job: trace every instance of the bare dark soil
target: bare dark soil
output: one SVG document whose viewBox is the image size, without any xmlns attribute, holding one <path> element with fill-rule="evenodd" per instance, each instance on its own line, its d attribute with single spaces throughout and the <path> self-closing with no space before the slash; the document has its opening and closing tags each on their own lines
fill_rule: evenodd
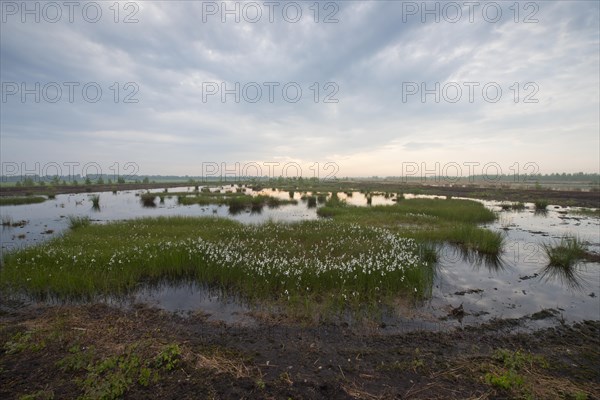
<svg viewBox="0 0 600 400">
<path fill-rule="evenodd" d="M 381 336 L 377 327 L 353 329 L 343 325 L 304 326 L 298 323 L 265 319 L 254 326 L 232 326 L 208 321 L 204 315 L 185 317 L 141 307 L 125 310 L 102 305 L 72 306 L 26 306 L 5 304 L 0 315 L 0 399 L 18 399 L 25 395 L 35 395 L 29 398 L 69 398 L 188 399 L 502 399 L 523 398 L 556 399 L 598 399 L 600 392 L 600 321 L 589 321 L 570 326 L 565 325 L 533 333 L 523 333 L 514 328 L 518 321 L 501 319 L 490 324 L 447 332 L 416 332 Z M 128 369 L 126 361 L 111 366 L 101 362 L 113 356 L 135 353 L 143 360 L 155 360 L 158 349 L 170 344 L 177 345 L 180 352 L 173 356 L 175 368 L 169 369 L 153 361 L 146 364 L 157 374 L 148 384 L 129 372 L 112 373 Z M 121 394 L 105 395 L 117 387 L 124 388 Z M 511 354 L 516 357 L 507 359 L 502 354 Z"/>
</svg>

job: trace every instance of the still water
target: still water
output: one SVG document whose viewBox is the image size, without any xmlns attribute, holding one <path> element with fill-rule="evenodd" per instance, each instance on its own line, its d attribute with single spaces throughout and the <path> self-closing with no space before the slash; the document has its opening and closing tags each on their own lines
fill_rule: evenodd
<svg viewBox="0 0 600 400">
<path fill-rule="evenodd" d="M 523 211 L 502 210 L 500 202 L 477 200 L 498 213 L 499 219 L 486 226 L 490 229 L 503 232 L 506 238 L 504 252 L 499 259 L 482 259 L 450 245 L 440 246 L 435 280 L 431 299 L 416 306 L 394 312 L 387 325 L 391 327 L 412 326 L 416 321 L 424 324 L 441 322 L 452 326 L 482 322 L 495 318 L 526 318 L 540 316 L 540 311 L 545 310 L 545 322 L 564 320 L 570 322 L 588 319 L 600 320 L 600 263 L 583 262 L 576 266 L 573 275 L 566 276 L 558 270 L 548 268 L 542 245 L 556 242 L 566 235 L 574 235 L 585 242 L 590 251 L 600 254 L 600 218 L 578 215 L 577 208 L 564 208 L 550 205 L 544 215 L 534 212 L 533 205 L 528 203 Z M 8 251 L 38 243 L 61 234 L 68 229 L 69 216 L 88 216 L 96 223 L 155 216 L 216 216 L 233 219 L 245 223 L 261 223 L 267 221 L 298 221 L 318 218 L 315 207 L 309 207 L 306 201 L 301 200 L 302 192 L 292 193 L 298 205 L 285 205 L 278 208 L 264 208 L 259 212 L 246 211 L 232 215 L 226 206 L 178 205 L 177 198 L 166 193 L 162 202 L 157 198 L 155 207 L 143 207 L 139 196 L 147 191 L 123 191 L 115 193 L 111 192 L 57 195 L 55 199 L 38 204 L 0 207 L 0 215 L 3 221 L 22 222 L 20 226 L 4 226 L 0 235 L 2 251 Z M 201 285 L 187 283 L 179 285 L 164 285 L 142 288 L 132 295 L 131 303 L 143 303 L 179 313 L 198 312 L 209 314 L 211 318 L 228 322 L 249 323 L 248 307 L 228 297 L 213 293 Z M 349 194 L 339 193 L 339 197 L 354 205 L 367 207 L 367 199 L 364 193 L 353 192 Z M 245 193 L 270 195 L 284 199 L 290 199 L 290 192 L 267 189 L 257 192 L 247 188 L 241 188 Z M 371 205 L 394 204 L 393 200 L 382 195 L 372 195 Z M 93 210 L 90 198 L 92 194 L 100 196 L 100 210 Z M 193 187 L 169 188 L 169 192 L 193 192 Z M 236 191 L 236 186 L 222 186 L 220 191 Z M 434 196 L 416 196 L 405 194 L 405 198 Z"/>
</svg>

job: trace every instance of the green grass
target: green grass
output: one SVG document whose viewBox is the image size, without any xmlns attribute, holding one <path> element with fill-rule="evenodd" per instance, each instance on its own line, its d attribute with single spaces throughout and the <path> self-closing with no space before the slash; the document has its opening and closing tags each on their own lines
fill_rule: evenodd
<svg viewBox="0 0 600 400">
<path fill-rule="evenodd" d="M 21 205 L 30 204 L 41 203 L 47 200 L 47 197 L 37 196 L 27 196 L 23 197 L 0 197 L 0 206 L 13 205 Z"/>
<path fill-rule="evenodd" d="M 548 260 L 549 265 L 567 269 L 573 266 L 584 257 L 586 253 L 584 244 L 577 237 L 571 236 L 565 236 L 561 238 L 560 242 L 552 244 L 543 244 L 543 248 Z"/>
<path fill-rule="evenodd" d="M 156 205 L 155 201 L 157 196 L 159 196 L 155 193 L 144 193 L 140 195 L 140 199 L 144 207 L 155 207 Z"/>
<path fill-rule="evenodd" d="M 90 196 L 90 200 L 92 203 L 92 208 L 95 210 L 100 210 L 100 196 L 98 195 L 92 195 Z"/>
<path fill-rule="evenodd" d="M 594 217 L 600 217 L 600 209 L 582 208 L 576 210 L 572 210 L 571 213 L 579 215 Z"/>
<path fill-rule="evenodd" d="M 85 216 L 69 216 L 69 225 L 70 229 L 76 229 L 84 227 L 89 226 L 91 222 L 89 217 Z"/>
<path fill-rule="evenodd" d="M 255 196 L 233 192 L 220 193 L 210 192 L 202 192 L 190 196 L 189 193 L 178 193 L 178 203 L 181 205 L 191 205 L 195 204 L 202 205 L 226 205 L 230 207 L 230 211 L 237 212 L 250 208 L 256 210 L 266 206 L 274 208 L 287 204 L 297 204 L 297 201 L 292 199 L 282 199 L 270 196 L 262 195 Z"/>
<path fill-rule="evenodd" d="M 548 260 L 548 264 L 542 269 L 540 274 L 542 279 L 549 280 L 558 280 L 564 285 L 574 290 L 583 290 L 585 287 L 578 265 L 580 261 L 586 257 L 587 253 L 584 245 L 578 238 L 571 236 L 564 236 L 558 243 L 550 244 L 543 244 L 543 248 Z"/>
<path fill-rule="evenodd" d="M 522 202 L 502 202 L 500 206 L 503 210 L 507 211 L 510 210 L 521 211 L 525 209 L 525 204 Z"/>
<path fill-rule="evenodd" d="M 534 205 L 536 210 L 539 211 L 545 211 L 547 208 L 549 204 L 547 200 L 539 199 L 534 201 Z"/>
<path fill-rule="evenodd" d="M 421 242 L 448 242 L 462 246 L 467 249 L 481 252 L 487 254 L 499 254 L 502 250 L 504 239 L 503 234 L 476 226 L 480 223 L 490 222 L 497 218 L 495 214 L 480 203 L 475 201 L 451 199 L 415 199 L 403 200 L 392 206 L 357 207 L 348 205 L 335 196 L 316 212 L 321 216 L 331 218 L 339 222 L 351 222 L 363 225 L 385 227 L 401 233 L 402 235 L 416 239 Z"/>
<path fill-rule="evenodd" d="M 255 226 L 244 225 L 227 219 L 174 217 L 169 218 L 144 219 L 81 227 L 41 245 L 5 255 L 0 273 L 0 281 L 6 289 L 26 292 L 35 296 L 57 296 L 63 298 L 88 298 L 103 294 L 125 294 L 142 284 L 167 280 L 195 280 L 211 287 L 222 289 L 251 300 L 272 300 L 293 306 L 313 301 L 341 309 L 347 307 L 359 308 L 382 301 L 388 302 L 400 295 L 426 297 L 430 295 L 434 269 L 422 260 L 418 244 L 386 229 L 326 221 L 310 221 L 294 224 L 267 224 Z"/>
</svg>

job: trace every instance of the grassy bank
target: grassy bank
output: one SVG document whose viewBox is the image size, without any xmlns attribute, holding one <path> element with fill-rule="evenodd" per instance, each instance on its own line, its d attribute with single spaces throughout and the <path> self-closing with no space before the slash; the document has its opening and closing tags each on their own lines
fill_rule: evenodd
<svg viewBox="0 0 600 400">
<path fill-rule="evenodd" d="M 424 297 L 430 294 L 433 271 L 423 260 L 416 242 L 385 229 L 330 221 L 311 221 L 295 224 L 268 224 L 249 226 L 225 219 L 172 217 L 168 218 L 144 219 L 100 225 L 81 226 L 45 244 L 6 255 L 0 274 L 0 280 L 5 287 L 42 296 L 54 295 L 64 298 L 84 298 L 102 294 L 123 294 L 137 287 L 141 282 L 192 279 L 226 290 L 250 300 L 269 300 L 294 305 L 313 300 L 334 308 L 356 307 L 390 301 L 400 295 Z"/>
<path fill-rule="evenodd" d="M 326 205 L 318 210 L 318 214 L 325 217 L 329 217 L 339 222 L 349 222 L 372 226 L 384 227 L 420 241 L 445 241 L 460 245 L 469 250 L 474 250 L 487 254 L 498 254 L 502 251 L 503 238 L 501 234 L 477 226 L 476 224 L 490 222 L 496 218 L 495 214 L 478 202 L 466 200 L 421 199 L 399 200 L 395 206 L 356 207 L 348 205 L 334 196 Z"/>
<path fill-rule="evenodd" d="M 0 206 L 15 205 L 21 205 L 30 204 L 41 203 L 47 200 L 47 197 L 37 196 L 26 196 L 22 197 L 0 197 Z"/>
</svg>

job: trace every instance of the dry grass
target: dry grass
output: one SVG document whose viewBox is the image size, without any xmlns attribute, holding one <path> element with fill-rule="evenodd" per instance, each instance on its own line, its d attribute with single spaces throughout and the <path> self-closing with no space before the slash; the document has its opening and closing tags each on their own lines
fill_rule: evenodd
<svg viewBox="0 0 600 400">
<path fill-rule="evenodd" d="M 342 387 L 345 392 L 351 397 L 355 399 L 364 400 L 381 400 L 386 397 L 383 395 L 376 395 L 369 392 L 361 388 L 354 382 L 349 385 L 343 385 Z"/>
<path fill-rule="evenodd" d="M 447 393 L 447 398 L 484 399 L 493 398 L 504 395 L 508 398 L 529 398 L 553 400 L 558 400 L 573 397 L 575 393 L 586 394 L 588 399 L 594 398 L 595 393 L 600 393 L 600 385 L 590 382 L 580 383 L 574 382 L 565 377 L 557 376 L 547 368 L 532 364 L 527 364 L 520 368 L 518 373 L 523 379 L 523 385 L 506 391 L 492 387 L 482 393 L 474 393 L 467 395 L 456 390 L 456 382 L 468 380 L 477 380 L 485 384 L 484 376 L 486 372 L 490 371 L 501 374 L 503 368 L 494 362 L 490 362 L 490 357 L 481 356 L 479 357 L 471 357 L 459 360 L 446 370 L 434 372 L 428 377 L 429 383 L 416 385 L 404 394 L 403 398 L 410 399 L 432 399 L 431 393 Z"/>
<path fill-rule="evenodd" d="M 258 378 L 262 376 L 259 369 L 255 367 L 249 367 L 241 360 L 231 355 L 218 352 L 210 355 L 200 354 L 195 355 L 195 367 L 199 369 L 208 369 L 216 372 L 220 374 L 228 374 L 236 379 L 247 378 Z"/>
</svg>

